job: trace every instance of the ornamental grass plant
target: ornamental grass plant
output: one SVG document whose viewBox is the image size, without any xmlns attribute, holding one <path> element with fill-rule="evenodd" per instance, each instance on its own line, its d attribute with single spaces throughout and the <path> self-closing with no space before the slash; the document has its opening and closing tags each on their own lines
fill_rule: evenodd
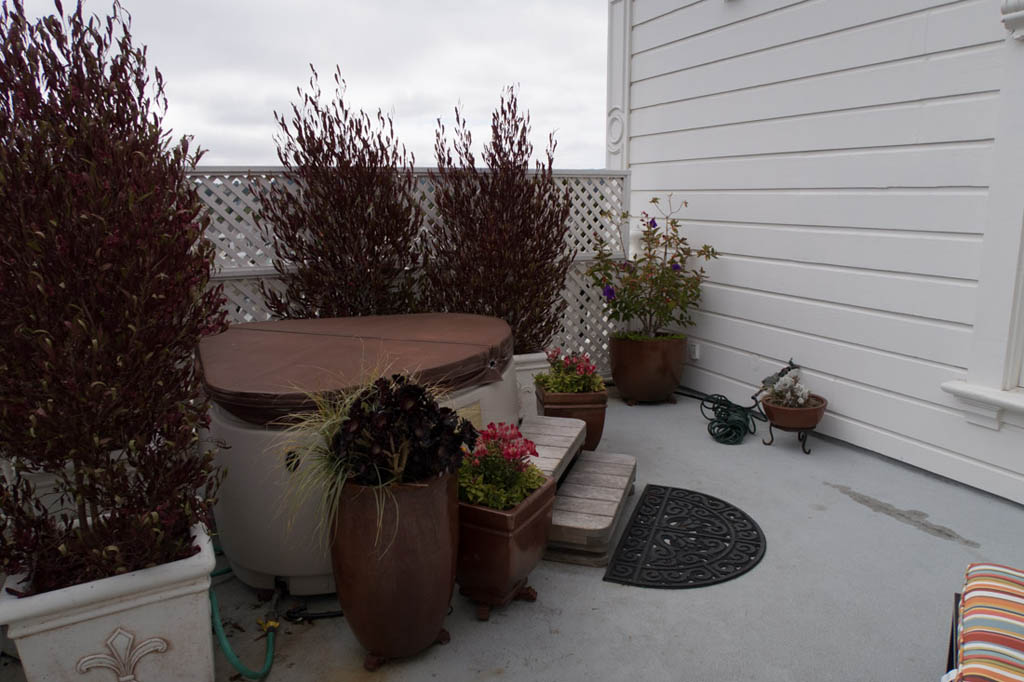
<svg viewBox="0 0 1024 682">
<path fill-rule="evenodd" d="M 0 262 L 0 378 L 0 452 L 8 461 L 12 479 L 0 489 L 0 573 L 25 573 L 24 593 L 39 593 L 185 558 L 198 551 L 189 533 L 195 524 L 208 523 L 219 480 L 210 452 L 199 451 L 198 431 L 207 421 L 207 403 L 192 357 L 201 337 L 225 329 L 220 287 L 208 287 L 214 257 L 199 199 L 185 172 L 202 156 L 186 136 L 174 143 L 162 122 L 166 109 L 163 77 L 147 64 L 145 48 L 133 43 L 128 15 L 116 2 L 109 17 L 86 16 L 81 7 L 30 22 L 20 1 L 0 6 Z M 29 478 L 36 474 L 52 475 L 58 499 L 51 512 L 37 497 Z"/>
<path fill-rule="evenodd" d="M 396 374 L 389 377 L 371 378 L 362 385 L 339 393 L 313 396 L 317 408 L 313 412 L 294 416 L 286 438 L 285 465 L 292 473 L 289 493 L 295 510 L 309 499 L 316 499 L 322 539 L 327 539 L 329 527 L 336 515 L 342 491 L 348 483 L 372 487 L 378 496 L 378 506 L 381 511 L 389 488 L 397 485 L 424 482 L 458 470 L 463 459 L 463 446 L 473 448 L 477 441 L 477 430 L 451 408 L 439 406 L 435 391 L 403 375 Z"/>
<path fill-rule="evenodd" d="M 703 267 L 693 268 L 689 266 L 690 259 L 699 258 L 707 261 L 718 257 L 715 249 L 706 244 L 698 249 L 691 246 L 682 232 L 676 214 L 688 204 L 684 201 L 675 207 L 669 194 L 667 209 L 663 209 L 657 196 L 649 202 L 660 211 L 657 217 L 645 211 L 639 215 L 640 249 L 636 255 L 626 260 L 614 259 L 609 243 L 598 238 L 594 264 L 586 271 L 594 286 L 601 290 L 608 316 L 614 320 L 636 326 L 635 331 L 618 332 L 621 337 L 645 339 L 665 335 L 671 325 L 684 328 L 693 324 L 692 309 L 698 307 L 702 283 L 708 278 Z M 623 214 L 623 219 L 628 221 L 629 214 Z"/>
<path fill-rule="evenodd" d="M 545 475 L 529 460 L 538 456 L 534 443 L 524 437 L 515 425 L 503 423 L 491 423 L 480 433 L 476 447 L 466 454 L 459 469 L 459 497 L 462 501 L 499 510 L 512 509 L 545 483 Z"/>
<path fill-rule="evenodd" d="M 561 347 L 557 347 L 547 352 L 547 358 L 550 369 L 545 372 L 538 373 L 534 378 L 535 384 L 546 391 L 554 393 L 580 393 L 597 392 L 605 389 L 605 385 L 603 379 L 597 372 L 596 366 L 591 360 L 589 353 L 568 353 L 563 355 Z"/>
</svg>

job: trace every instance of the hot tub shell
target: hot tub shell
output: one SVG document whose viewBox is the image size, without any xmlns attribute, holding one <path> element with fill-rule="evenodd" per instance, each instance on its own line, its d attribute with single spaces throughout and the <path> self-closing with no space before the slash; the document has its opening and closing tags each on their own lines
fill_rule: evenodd
<svg viewBox="0 0 1024 682">
<path fill-rule="evenodd" d="M 294 444 L 282 428 L 281 417 L 312 409 L 311 393 L 349 389 L 372 372 L 412 374 L 425 382 L 440 385 L 449 391 L 444 401 L 479 426 L 492 422 L 514 422 L 518 415 L 517 381 L 511 353 L 511 330 L 500 320 L 475 315 L 429 314 L 321 320 L 294 320 L 235 326 L 219 336 L 204 339 L 200 347 L 200 362 L 212 401 L 210 426 L 204 438 L 217 449 L 216 462 L 228 470 L 214 509 L 219 542 L 237 578 L 257 589 L 273 589 L 276 577 L 284 580 L 293 595 L 311 595 L 335 591 L 327 541 L 318 531 L 319 516 L 313 498 L 297 510 L 288 508 L 288 474 L 283 457 Z"/>
</svg>

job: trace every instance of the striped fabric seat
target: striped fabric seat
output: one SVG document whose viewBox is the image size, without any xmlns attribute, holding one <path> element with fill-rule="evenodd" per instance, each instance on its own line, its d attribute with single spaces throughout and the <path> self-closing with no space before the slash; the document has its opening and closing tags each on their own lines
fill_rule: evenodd
<svg viewBox="0 0 1024 682">
<path fill-rule="evenodd" d="M 974 563 L 968 566 L 961 604 L 959 642 L 959 672 L 956 682 L 1024 682 L 1024 571 L 996 564 Z"/>
</svg>

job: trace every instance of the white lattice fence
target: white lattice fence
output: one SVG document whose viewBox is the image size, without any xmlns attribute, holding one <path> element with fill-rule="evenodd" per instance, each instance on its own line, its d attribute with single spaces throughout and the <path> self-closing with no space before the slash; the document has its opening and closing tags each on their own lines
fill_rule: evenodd
<svg viewBox="0 0 1024 682">
<path fill-rule="evenodd" d="M 275 286 L 277 279 L 272 248 L 256 226 L 252 216 L 258 207 L 251 184 L 284 182 L 281 167 L 200 167 L 189 174 L 211 218 L 206 235 L 217 247 L 215 280 L 224 285 L 230 321 L 237 323 L 267 320 L 271 317 L 260 292 L 260 285 Z M 567 302 L 562 329 L 553 343 L 568 349 L 590 352 L 601 368 L 607 369 L 607 338 L 613 326 L 603 316 L 603 303 L 598 292 L 591 287 L 584 274 L 599 236 L 621 250 L 623 243 L 619 215 L 628 209 L 628 174 L 620 171 L 567 170 L 554 172 L 556 180 L 568 188 L 572 205 L 570 215 L 571 227 L 567 240 L 570 247 L 578 251 L 577 260 L 569 274 L 563 296 Z M 438 220 L 433 198 L 434 189 L 426 169 L 417 169 L 416 173 L 421 201 L 425 212 L 424 227 L 429 230 Z"/>
</svg>

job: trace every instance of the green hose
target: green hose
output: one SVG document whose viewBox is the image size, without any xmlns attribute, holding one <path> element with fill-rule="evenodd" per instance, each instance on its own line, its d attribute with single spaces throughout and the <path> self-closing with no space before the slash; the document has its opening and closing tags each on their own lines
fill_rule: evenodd
<svg viewBox="0 0 1024 682">
<path fill-rule="evenodd" d="M 219 614 L 219 604 L 212 584 L 209 591 L 213 628 L 219 643 L 229 663 L 243 676 L 250 679 L 264 679 L 269 673 L 273 663 L 275 638 L 278 625 L 276 618 L 276 609 L 277 595 L 276 591 L 271 614 L 267 617 L 267 623 L 260 623 L 266 632 L 267 636 L 266 655 L 263 667 L 260 671 L 253 671 L 247 668 L 234 653 L 227 640 Z M 212 572 L 211 576 L 223 575 L 231 571 L 229 567 Z"/>
</svg>

